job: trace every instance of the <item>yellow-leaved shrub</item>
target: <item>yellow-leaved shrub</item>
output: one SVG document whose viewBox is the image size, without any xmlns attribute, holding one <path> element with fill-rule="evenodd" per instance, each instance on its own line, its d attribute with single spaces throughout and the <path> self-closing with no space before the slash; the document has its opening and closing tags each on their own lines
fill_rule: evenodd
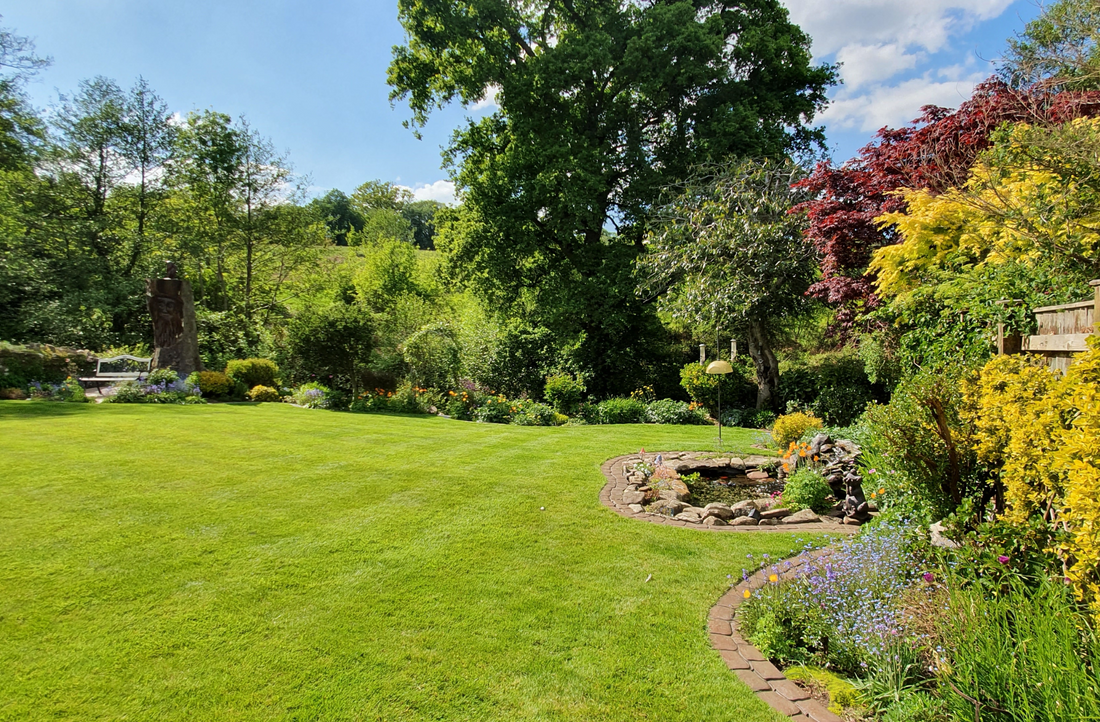
<svg viewBox="0 0 1100 722">
<path fill-rule="evenodd" d="M 1039 362 L 1020 356 L 1000 356 L 988 362 L 978 380 L 964 388 L 965 414 L 975 426 L 975 449 L 980 459 L 993 466 L 1001 465 L 1008 521 L 1021 524 L 1038 515 L 1064 532 L 1055 550 L 1064 563 L 1067 575 L 1080 598 L 1090 604 L 1095 614 L 1100 615 L 1100 339 L 1091 337 L 1088 352 L 1082 353 L 1064 376 L 1055 375 Z"/>
<path fill-rule="evenodd" d="M 773 439 L 779 448 L 786 449 L 790 443 L 797 441 L 807 431 L 811 429 L 819 429 L 823 427 L 823 420 L 813 415 L 800 412 L 780 416 L 775 421 L 771 432 Z"/>
</svg>

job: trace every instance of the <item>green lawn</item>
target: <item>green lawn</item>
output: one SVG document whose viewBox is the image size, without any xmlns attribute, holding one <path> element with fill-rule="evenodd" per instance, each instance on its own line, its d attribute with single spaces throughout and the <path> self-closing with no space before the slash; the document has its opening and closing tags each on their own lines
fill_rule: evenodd
<svg viewBox="0 0 1100 722">
<path fill-rule="evenodd" d="M 732 574 L 738 578 L 746 553 L 784 555 L 798 546 L 795 534 L 718 534 L 630 521 L 599 505 L 602 460 L 638 449 L 710 448 L 712 428 L 647 426 L 528 428 L 473 424 L 437 418 L 342 414 L 272 404 L 176 407 L 0 402 L 0 719 L 254 720 L 261 719 L 466 720 L 779 720 L 739 683 L 707 641 L 705 617 Z M 752 433 L 730 431 L 726 443 L 746 448 Z"/>
</svg>

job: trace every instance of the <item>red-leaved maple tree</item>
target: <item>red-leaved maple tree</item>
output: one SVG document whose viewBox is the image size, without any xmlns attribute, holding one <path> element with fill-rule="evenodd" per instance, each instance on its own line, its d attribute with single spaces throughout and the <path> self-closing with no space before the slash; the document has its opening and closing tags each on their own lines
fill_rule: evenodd
<svg viewBox="0 0 1100 722">
<path fill-rule="evenodd" d="M 838 308 L 837 323 L 843 327 L 852 325 L 860 308 L 872 308 L 878 304 L 872 279 L 865 271 L 875 249 L 900 241 L 892 228 L 879 228 L 874 219 L 882 214 L 904 209 L 904 200 L 891 193 L 901 188 L 925 188 L 937 193 L 964 183 L 980 152 L 989 147 L 993 131 L 1003 123 L 1025 122 L 1045 124 L 1100 114 L 1100 92 L 1073 92 L 1053 93 L 1037 89 L 1015 89 L 994 78 L 977 86 L 971 98 L 954 111 L 936 106 L 924 106 L 921 116 L 908 127 L 900 129 L 882 128 L 873 142 L 861 149 L 858 156 L 838 167 L 829 162 L 819 163 L 811 175 L 797 185 L 814 192 L 815 198 L 796 207 L 807 212 L 809 223 L 807 234 L 821 256 L 822 277 L 807 293 Z"/>
</svg>

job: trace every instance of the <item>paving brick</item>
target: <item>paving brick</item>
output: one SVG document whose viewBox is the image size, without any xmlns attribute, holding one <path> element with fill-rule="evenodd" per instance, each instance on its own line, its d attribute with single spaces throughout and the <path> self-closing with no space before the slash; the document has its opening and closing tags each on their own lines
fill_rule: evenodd
<svg viewBox="0 0 1100 722">
<path fill-rule="evenodd" d="M 708 616 L 713 620 L 723 620 L 729 623 L 733 616 L 733 611 L 729 606 L 721 605 L 716 605 L 710 612 Z"/>
<path fill-rule="evenodd" d="M 795 683 L 787 679 L 771 680 L 772 688 L 780 695 L 792 701 L 797 701 L 809 699 L 809 694 Z"/>
<path fill-rule="evenodd" d="M 729 636 L 732 632 L 729 621 L 720 619 L 711 619 L 708 623 L 708 629 L 710 633 Z"/>
<path fill-rule="evenodd" d="M 776 668 L 771 662 L 764 660 L 754 660 L 749 658 L 752 669 L 762 677 L 768 680 L 785 680 L 785 675 Z"/>
<path fill-rule="evenodd" d="M 731 670 L 746 670 L 750 669 L 750 665 L 748 661 L 743 658 L 737 651 L 727 650 L 721 650 L 721 656 Z"/>
<path fill-rule="evenodd" d="M 774 692 L 770 692 L 770 686 L 768 682 L 750 670 L 733 670 L 739 679 L 756 693 L 768 692 L 774 696 Z M 797 707 L 794 711 L 798 712 Z"/>
<path fill-rule="evenodd" d="M 795 702 L 798 707 L 808 718 L 818 722 L 843 722 L 842 718 L 829 711 L 826 707 L 816 700 L 810 699 Z"/>
<path fill-rule="evenodd" d="M 801 711 L 794 703 L 784 698 L 772 691 L 761 691 L 756 694 L 760 699 L 776 710 L 785 715 L 790 716 L 801 713 Z"/>
<path fill-rule="evenodd" d="M 750 645 L 746 645 L 744 646 L 738 646 L 737 649 L 741 655 L 751 662 L 752 661 L 762 662 L 766 660 L 760 652 L 754 647 Z M 730 640 L 728 644 L 734 644 L 731 638 L 727 637 L 725 639 Z"/>
<path fill-rule="evenodd" d="M 729 650 L 738 651 L 738 645 L 732 641 L 730 637 L 725 635 L 711 634 L 710 639 L 712 645 L 715 649 L 722 650 Z"/>
</svg>

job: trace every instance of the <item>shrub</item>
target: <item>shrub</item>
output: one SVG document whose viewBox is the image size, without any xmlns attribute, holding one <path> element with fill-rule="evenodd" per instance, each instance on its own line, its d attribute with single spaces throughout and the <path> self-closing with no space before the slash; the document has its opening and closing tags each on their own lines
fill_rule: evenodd
<svg viewBox="0 0 1100 722">
<path fill-rule="evenodd" d="M 275 362 L 268 359 L 256 358 L 240 360 L 233 360 L 228 363 L 225 369 L 225 375 L 234 382 L 239 382 L 251 389 L 256 386 L 276 387 L 279 369 Z"/>
<path fill-rule="evenodd" d="M 516 411 L 512 413 L 511 424 L 522 426 L 549 426 L 556 425 L 555 420 L 556 412 L 549 405 L 531 401 L 526 400 L 515 402 Z"/>
<path fill-rule="evenodd" d="M 737 409 L 723 410 L 723 426 L 759 429 L 766 429 L 774 423 L 777 417 L 773 411 L 765 409 Z"/>
<path fill-rule="evenodd" d="M 280 401 L 280 395 L 276 389 L 262 385 L 253 386 L 249 392 L 247 397 L 254 402 L 276 402 Z"/>
<path fill-rule="evenodd" d="M 473 411 L 473 417 L 475 421 L 486 423 L 507 423 L 510 421 L 513 405 L 503 395 L 486 397 L 482 405 L 477 408 Z"/>
<path fill-rule="evenodd" d="M 9 388 L 0 389 L 0 399 L 7 400 L 23 400 L 27 398 L 27 394 L 22 388 L 13 387 Z"/>
<path fill-rule="evenodd" d="M 833 493 L 828 483 L 821 474 L 807 467 L 800 467 L 788 478 L 782 493 L 782 505 L 794 511 L 809 509 L 822 514 L 830 508 L 825 499 Z"/>
<path fill-rule="evenodd" d="M 812 415 L 800 412 L 777 417 L 772 430 L 772 438 L 779 449 L 786 449 L 791 442 L 797 441 L 809 430 L 823 428 L 822 420 Z"/>
<path fill-rule="evenodd" d="M 612 398 L 599 403 L 596 410 L 597 423 L 604 424 L 615 424 L 644 423 L 646 419 L 646 405 L 639 400 L 627 398 Z"/>
<path fill-rule="evenodd" d="M 409 369 L 407 380 L 417 386 L 444 389 L 452 387 L 457 379 L 460 366 L 459 346 L 455 330 L 447 323 L 435 323 L 421 329 L 410 336 L 402 345 L 402 355 Z"/>
<path fill-rule="evenodd" d="M 388 410 L 393 412 L 423 414 L 430 413 L 432 408 L 441 402 L 438 395 L 429 390 L 414 385 L 406 381 L 399 386 L 388 400 Z"/>
<path fill-rule="evenodd" d="M 232 388 L 232 384 L 230 379 L 225 373 L 214 371 L 202 371 L 196 373 L 189 377 L 189 381 L 198 386 L 205 397 L 218 398 L 223 398 L 229 395 Z"/>
<path fill-rule="evenodd" d="M 295 388 L 285 400 L 292 403 L 309 408 L 320 408 L 322 409 L 331 408 L 330 397 L 331 392 L 329 388 L 321 384 L 315 383 L 306 383 Z"/>
<path fill-rule="evenodd" d="M 115 403 L 196 404 L 205 402 L 201 395 L 201 390 L 188 382 L 179 380 L 176 371 L 169 369 L 162 369 L 156 379 L 156 383 L 135 380 L 122 382 L 114 385 L 107 393 L 106 402 Z"/>
<path fill-rule="evenodd" d="M 586 388 L 582 380 L 566 374 L 555 374 L 547 377 L 544 389 L 544 395 L 547 402 L 556 412 L 568 415 L 576 414 Z"/>
<path fill-rule="evenodd" d="M 810 356 L 804 360 L 784 363 L 780 378 L 780 397 L 784 408 L 808 410 L 832 425 L 846 426 L 861 415 L 869 402 L 884 399 L 883 390 L 869 380 L 864 363 L 855 352 L 847 350 Z"/>
<path fill-rule="evenodd" d="M 474 411 L 485 402 L 485 395 L 474 388 L 471 383 L 470 388 L 465 388 L 457 391 L 453 390 L 449 391 L 444 399 L 444 413 L 454 419 L 469 421 L 474 419 Z"/>
<path fill-rule="evenodd" d="M 208 368 L 224 369 L 231 360 L 254 357 L 263 352 L 265 345 L 265 333 L 262 325 L 234 311 L 210 311 L 200 307 L 196 309 L 199 351 L 204 365 Z"/>
<path fill-rule="evenodd" d="M 665 424 L 700 425 L 709 423 L 701 407 L 684 402 L 667 399 L 663 399 L 647 404 L 645 416 L 647 422 L 657 424 Z"/>
<path fill-rule="evenodd" d="M 713 417 L 717 416 L 719 383 L 721 386 L 722 408 L 732 408 L 755 403 L 756 387 L 749 379 L 750 374 L 740 362 L 736 361 L 732 363 L 734 371 L 728 374 L 720 375 L 706 374 L 703 366 L 697 363 L 689 363 L 681 369 L 681 385 L 693 401 L 703 406 Z"/>
<path fill-rule="evenodd" d="M 360 380 L 370 365 L 374 340 L 374 326 L 370 311 L 359 306 L 339 303 L 323 308 L 307 310 L 288 324 L 284 353 L 285 361 L 295 382 L 319 381 L 332 387 L 350 390 L 363 387 Z"/>
<path fill-rule="evenodd" d="M 83 403 L 88 401 L 83 388 L 76 380 L 70 377 L 58 384 L 43 383 L 33 380 L 29 385 L 30 395 L 32 399 L 55 401 Z"/>
<path fill-rule="evenodd" d="M 963 419 L 975 426 L 974 443 L 980 461 L 998 469 L 1008 509 L 1005 518 L 1018 525 L 1026 525 L 1036 518 L 1064 530 L 1058 543 L 1052 547 L 1066 567 L 1065 576 L 1073 583 L 1079 598 L 1093 605 L 1093 613 L 1100 617 L 1100 540 L 1094 531 L 1100 523 L 1100 450 L 1096 442 L 1100 432 L 1100 339 L 1094 336 L 1089 339 L 1089 350 L 1079 355 L 1062 378 L 1020 357 L 1000 356 L 987 363 L 977 382 L 967 385 Z"/>
</svg>

